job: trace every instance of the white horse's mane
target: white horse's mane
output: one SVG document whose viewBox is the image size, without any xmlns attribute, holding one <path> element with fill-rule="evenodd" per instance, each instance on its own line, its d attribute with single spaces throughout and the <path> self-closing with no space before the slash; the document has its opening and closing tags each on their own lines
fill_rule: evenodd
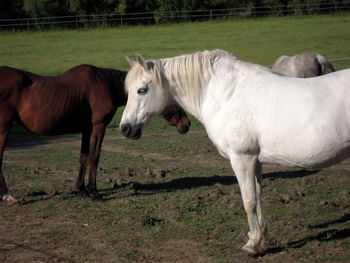
<svg viewBox="0 0 350 263">
<path fill-rule="evenodd" d="M 169 89 L 175 97 L 187 98 L 191 108 L 195 108 L 199 109 L 202 103 L 204 94 L 202 88 L 203 84 L 207 86 L 207 82 L 217 79 L 214 69 L 214 65 L 217 61 L 222 59 L 230 61 L 234 61 L 240 59 L 234 54 L 223 50 L 217 49 L 216 50 L 199 52 L 174 57 L 159 59 L 153 59 L 145 61 L 142 57 L 138 58 L 140 66 L 131 68 L 126 78 L 126 86 L 138 79 L 142 79 L 146 71 L 152 75 L 152 82 L 155 88 L 162 88 Z M 179 102 L 182 107 L 184 106 Z"/>
<path fill-rule="evenodd" d="M 165 85 L 162 75 L 165 71 L 169 87 L 178 87 L 177 91 L 183 93 L 187 93 L 194 102 L 201 103 L 201 84 L 212 77 L 216 77 L 213 69 L 213 65 L 219 58 L 227 58 L 235 60 L 239 58 L 232 53 L 223 50 L 215 49 L 217 50 L 198 52 L 175 57 L 156 60 L 151 60 L 152 67 L 151 67 L 154 72 L 153 79 L 155 85 L 160 86 Z"/>
</svg>

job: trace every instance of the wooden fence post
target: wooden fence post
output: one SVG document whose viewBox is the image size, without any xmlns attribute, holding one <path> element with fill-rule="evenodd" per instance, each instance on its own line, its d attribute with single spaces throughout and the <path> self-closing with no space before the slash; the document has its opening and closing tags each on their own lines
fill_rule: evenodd
<svg viewBox="0 0 350 263">
<path fill-rule="evenodd" d="M 256 15 L 257 11 L 256 12 L 256 7 L 254 7 L 254 21 L 256 19 Z"/>
</svg>

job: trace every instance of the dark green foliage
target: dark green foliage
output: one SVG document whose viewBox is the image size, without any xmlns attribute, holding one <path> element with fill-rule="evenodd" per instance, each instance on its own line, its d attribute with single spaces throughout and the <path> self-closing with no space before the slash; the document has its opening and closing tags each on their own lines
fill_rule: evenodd
<svg viewBox="0 0 350 263">
<path fill-rule="evenodd" d="M 1 0 L 0 3 L 0 19 L 4 19 L 17 18 L 23 17 L 25 14 L 23 7 L 24 5 L 23 0 Z"/>
<path fill-rule="evenodd" d="M 146 12 L 154 12 L 155 19 L 166 16 L 172 18 L 179 16 L 179 11 L 185 11 L 223 9 L 248 8 L 248 10 L 255 11 L 257 15 L 275 14 L 280 15 L 284 15 L 292 12 L 315 13 L 321 13 L 333 11 L 337 11 L 336 9 L 342 7 L 344 1 L 337 1 L 336 4 L 332 1 L 328 0 L 259 0 L 252 1 L 232 0 L 207 0 L 203 1 L 195 0 L 122 0 L 12 0 L 2 0 L 0 4 L 0 18 L 14 18 L 23 17 L 24 13 L 28 17 L 36 18 L 41 17 L 46 17 L 70 15 L 84 15 L 107 14 L 119 14 Z M 296 4 L 296 7 L 289 7 Z"/>
<path fill-rule="evenodd" d="M 34 18 L 45 17 L 57 16 L 61 16 L 69 14 L 69 1 L 67 0 L 63 1 L 57 0 L 27 0 L 26 3 L 26 11 L 29 16 Z"/>
<path fill-rule="evenodd" d="M 118 8 L 120 2 L 122 2 L 123 1 L 115 0 L 68 0 L 69 4 L 70 2 L 69 8 L 70 12 L 72 12 L 78 15 L 85 15 L 104 14 L 111 14 L 115 13 Z"/>
</svg>

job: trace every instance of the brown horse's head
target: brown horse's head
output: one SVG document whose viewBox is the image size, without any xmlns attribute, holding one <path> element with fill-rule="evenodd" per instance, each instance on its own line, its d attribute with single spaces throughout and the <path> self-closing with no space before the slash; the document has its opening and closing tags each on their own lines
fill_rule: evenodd
<svg viewBox="0 0 350 263">
<path fill-rule="evenodd" d="M 190 120 L 183 109 L 179 106 L 176 104 L 171 104 L 166 106 L 162 112 L 161 111 L 160 117 L 165 119 L 170 125 L 175 126 L 177 130 L 180 134 L 184 134 L 188 132 L 190 125 Z"/>
</svg>

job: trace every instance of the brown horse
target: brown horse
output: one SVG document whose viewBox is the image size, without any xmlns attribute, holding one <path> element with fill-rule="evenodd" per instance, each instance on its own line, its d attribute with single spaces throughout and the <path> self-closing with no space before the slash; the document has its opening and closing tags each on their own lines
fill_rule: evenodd
<svg viewBox="0 0 350 263">
<path fill-rule="evenodd" d="M 40 76 L 29 72 L 7 67 L 0 67 L 0 199 L 12 202 L 17 201 L 9 193 L 2 172 L 2 161 L 6 140 L 14 121 L 31 132 L 41 135 L 56 135 L 68 133 L 82 133 L 81 151 L 79 160 L 80 168 L 77 181 L 73 190 L 90 195 L 93 200 L 99 197 L 96 187 L 96 175 L 102 143 L 106 128 L 112 119 L 118 107 L 126 104 L 127 98 L 124 89 L 124 82 L 127 72 L 88 65 L 81 65 L 73 68 L 60 75 L 52 77 Z M 167 105 L 162 114 L 171 125 L 176 126 L 179 133 L 186 133 L 189 128 L 190 122 L 184 111 L 177 105 Z M 85 188 L 84 178 L 88 166 L 90 170 L 88 183 Z"/>
</svg>

